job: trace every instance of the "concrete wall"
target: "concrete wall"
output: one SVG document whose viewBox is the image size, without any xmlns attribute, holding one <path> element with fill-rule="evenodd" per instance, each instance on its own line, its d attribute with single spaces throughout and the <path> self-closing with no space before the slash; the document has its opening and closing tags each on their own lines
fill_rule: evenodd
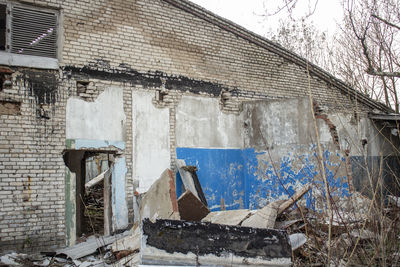
<svg viewBox="0 0 400 267">
<path fill-rule="evenodd" d="M 184 96 L 180 101 L 176 109 L 176 118 L 177 122 L 176 127 L 176 134 L 177 146 L 182 147 L 211 148 L 243 148 L 243 134 L 242 127 L 243 121 L 242 117 L 232 114 L 226 114 L 221 112 L 218 99 L 211 98 Z"/>
<path fill-rule="evenodd" d="M 69 98 L 67 102 L 66 113 L 66 139 L 83 139 L 119 141 L 125 140 L 125 124 L 126 118 L 123 105 L 123 88 L 111 87 L 103 91 L 94 102 L 88 102 L 76 97 Z"/>
<path fill-rule="evenodd" d="M 198 148 L 208 149 L 219 158 L 213 162 L 199 161 L 200 172 L 216 171 L 211 163 L 216 164 L 221 177 L 228 181 L 235 176 L 239 182 L 235 186 L 227 187 L 229 197 L 222 194 L 222 187 L 209 177 L 211 191 L 218 189 L 213 206 L 220 208 L 222 204 L 234 208 L 249 205 L 261 205 L 266 198 L 266 192 L 258 202 L 244 197 L 242 180 L 255 172 L 250 167 L 244 172 L 246 163 L 254 162 L 243 158 L 265 157 L 252 147 L 245 146 L 244 133 L 239 131 L 241 120 L 241 102 L 251 100 L 280 100 L 308 96 L 308 76 L 305 69 L 213 23 L 216 19 L 210 16 L 201 18 L 163 0 L 140 0 L 80 1 L 78 6 L 74 0 L 37 0 L 29 1 L 33 6 L 50 8 L 60 12 L 59 32 L 62 36 L 58 61 L 60 69 L 56 71 L 14 68 L 4 70 L 8 80 L 0 95 L 0 103 L 13 103 L 13 110 L 0 109 L 0 238 L 0 249 L 37 250 L 66 245 L 68 222 L 66 215 L 70 209 L 67 199 L 72 178 L 65 175 L 65 164 L 62 158 L 63 151 L 68 148 L 68 138 L 74 139 L 77 147 L 97 147 L 120 150 L 126 160 L 125 195 L 121 193 L 128 208 L 128 221 L 132 218 L 134 190 L 145 191 L 156 177 L 179 156 L 192 157 L 195 166 Z M 363 115 L 371 109 L 329 83 L 312 76 L 310 82 L 315 101 L 325 112 L 344 112 L 349 120 L 354 112 Z M 278 139 L 267 127 L 268 141 L 277 146 L 282 142 L 296 142 L 285 130 L 287 139 Z M 308 140 L 297 126 L 302 126 L 290 117 L 287 122 L 293 134 L 300 134 L 303 143 Z M 324 129 L 323 139 L 329 142 L 332 132 L 328 121 L 321 119 L 320 124 Z M 161 101 L 151 97 L 157 89 L 166 93 Z M 311 149 L 302 147 L 295 155 L 310 154 Z M 339 133 L 340 147 L 347 143 L 341 137 L 341 128 L 334 122 Z M 274 161 L 284 164 L 289 150 Z M 330 153 L 340 159 L 335 153 L 336 145 L 328 144 Z M 355 144 L 360 144 L 362 137 L 352 134 Z M 153 92 L 147 95 L 131 94 L 139 91 Z M 180 105 L 182 96 L 199 97 L 188 101 L 184 98 Z M 275 124 L 278 133 L 282 132 L 278 120 Z M 145 116 L 132 116 L 134 112 L 143 112 Z M 262 147 L 262 140 L 258 140 L 254 147 Z M 186 118 L 192 123 L 190 127 L 181 118 Z M 230 95 L 227 99 L 220 97 L 228 91 Z M 381 145 L 377 145 L 374 154 L 377 154 Z M 199 109 L 194 113 L 191 103 Z M 262 127 L 273 123 L 266 120 Z M 83 81 L 87 88 L 79 88 Z M 291 166 L 301 166 L 294 161 Z M 198 116 L 204 120 L 194 120 Z"/>
<path fill-rule="evenodd" d="M 243 105 L 243 111 L 241 115 L 234 118 L 236 128 L 219 128 L 218 124 L 213 126 L 212 130 L 206 125 L 214 120 L 223 125 L 223 120 L 219 119 L 213 111 L 219 104 L 203 98 L 197 98 L 195 107 L 206 106 L 209 112 L 203 112 L 201 117 L 196 115 L 198 109 L 184 109 L 185 105 L 178 105 L 177 112 L 177 137 L 181 132 L 186 133 L 189 126 L 190 133 L 195 132 L 199 138 L 187 138 L 181 147 L 178 137 L 177 157 L 185 160 L 186 164 L 196 166 L 198 170 L 198 176 L 211 210 L 247 208 L 256 209 L 264 206 L 268 203 L 277 199 L 286 198 L 308 182 L 313 182 L 315 195 L 320 195 L 323 183 L 318 166 L 318 161 L 314 128 L 309 98 L 293 99 L 282 101 L 266 101 L 248 102 Z M 344 196 L 349 194 L 349 188 L 344 155 L 333 145 L 333 140 L 328 140 L 323 144 L 324 150 L 324 160 L 327 167 L 326 174 L 335 196 Z M 217 136 L 227 136 L 228 143 L 220 143 L 215 146 L 208 146 L 202 139 L 218 140 Z M 313 208 L 321 208 L 315 206 L 315 199 L 310 192 L 306 197 L 307 205 Z M 182 103 L 189 102 L 193 99 L 183 98 Z M 236 145 L 236 149 L 231 148 L 229 140 Z M 180 183 L 178 178 L 178 196 L 180 192 Z"/>
<path fill-rule="evenodd" d="M 144 92 L 138 91 L 132 93 L 132 97 L 133 131 L 132 129 L 134 143 L 133 148 L 133 169 L 134 181 L 138 182 L 139 186 L 136 190 L 140 192 L 146 192 L 150 187 L 159 177 L 164 170 L 170 167 L 169 117 L 169 109 L 166 108 L 162 109 L 157 108 L 153 105 L 152 100 L 155 94 L 154 92 Z"/>
</svg>

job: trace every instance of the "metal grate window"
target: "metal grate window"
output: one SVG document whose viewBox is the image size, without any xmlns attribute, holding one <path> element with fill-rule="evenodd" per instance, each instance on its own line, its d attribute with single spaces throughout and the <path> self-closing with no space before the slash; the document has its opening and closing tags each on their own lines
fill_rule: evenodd
<svg viewBox="0 0 400 267">
<path fill-rule="evenodd" d="M 45 11 L 37 10 L 14 6 L 12 9 L 11 20 L 11 39 L 10 45 L 12 53 L 56 58 L 57 56 L 57 14 Z"/>
</svg>

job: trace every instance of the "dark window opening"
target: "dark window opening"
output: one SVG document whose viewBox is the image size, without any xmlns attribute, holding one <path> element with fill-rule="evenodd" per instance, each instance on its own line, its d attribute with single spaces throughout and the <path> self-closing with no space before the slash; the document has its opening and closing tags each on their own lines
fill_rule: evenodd
<svg viewBox="0 0 400 267">
<path fill-rule="evenodd" d="M 4 52 L 6 45 L 6 17 L 7 19 L 6 12 L 6 5 L 0 5 L 0 50 L 3 50 Z"/>
</svg>

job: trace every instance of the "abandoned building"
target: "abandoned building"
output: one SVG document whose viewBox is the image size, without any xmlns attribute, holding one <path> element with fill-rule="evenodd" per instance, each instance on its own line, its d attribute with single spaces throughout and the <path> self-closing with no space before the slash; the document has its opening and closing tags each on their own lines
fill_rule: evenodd
<svg viewBox="0 0 400 267">
<path fill-rule="evenodd" d="M 269 41 L 186 0 L 80 0 L 0 0 L 0 250 L 44 250 L 73 245 L 84 235 L 91 235 L 88 223 L 94 223 L 98 234 L 118 233 L 133 223 L 139 211 L 137 200 L 167 168 L 175 170 L 178 158 L 195 167 L 210 210 L 257 209 L 274 200 L 286 197 L 308 182 L 313 182 L 313 189 L 306 196 L 307 206 L 316 209 L 321 208 L 315 200 L 322 188 L 317 149 L 319 139 L 322 147 L 327 176 L 332 194 L 338 197 L 346 197 L 353 190 L 363 190 L 366 161 L 372 166 L 384 166 L 388 181 L 399 171 L 397 116 L 386 106 L 354 90 L 338 79 L 302 58 Z M 94 189 L 91 196 L 83 194 L 86 182 L 104 172 L 104 184 Z M 96 221 L 89 222 L 84 210 L 87 203 L 102 210 Z M 182 194 L 180 176 L 176 175 L 177 195 Z M 102 204 L 97 201 L 99 195 L 104 196 Z M 314 116 L 319 130 L 314 128 Z"/>
</svg>

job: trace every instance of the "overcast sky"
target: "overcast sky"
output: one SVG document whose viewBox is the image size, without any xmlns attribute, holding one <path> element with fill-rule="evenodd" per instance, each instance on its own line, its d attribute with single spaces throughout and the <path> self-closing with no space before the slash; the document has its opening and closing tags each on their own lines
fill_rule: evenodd
<svg viewBox="0 0 400 267">
<path fill-rule="evenodd" d="M 265 12 L 265 4 L 266 0 L 189 0 L 213 12 L 238 24 L 258 34 L 265 36 L 269 29 L 277 28 L 279 17 L 276 16 L 267 18 L 262 16 Z M 340 21 L 342 17 L 342 11 L 339 0 L 319 0 L 316 10 L 312 17 L 315 24 L 321 31 L 328 31 L 329 36 L 334 33 L 336 26 L 336 21 Z M 308 5 L 308 1 L 304 0 L 299 0 L 299 4 L 296 9 L 298 13 L 306 12 Z M 277 3 L 282 1 L 276 0 L 269 0 L 269 3 Z M 283 12 L 280 16 L 287 16 Z M 270 7 L 271 9 L 275 7 Z"/>
</svg>

